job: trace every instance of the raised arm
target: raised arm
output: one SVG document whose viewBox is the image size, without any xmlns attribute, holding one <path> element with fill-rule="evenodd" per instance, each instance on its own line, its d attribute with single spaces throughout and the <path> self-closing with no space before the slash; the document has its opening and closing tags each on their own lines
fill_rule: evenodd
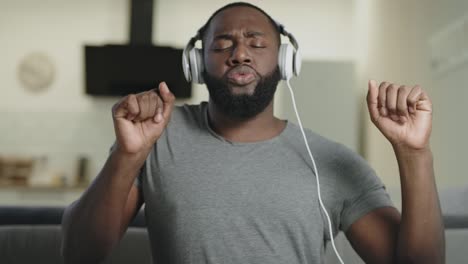
<svg viewBox="0 0 468 264">
<path fill-rule="evenodd" d="M 164 82 L 159 85 L 159 93 L 153 90 L 134 95 L 127 96 L 113 106 L 112 110 L 116 139 L 116 143 L 110 155 L 101 171 L 91 185 L 78 200 L 71 204 L 65 211 L 62 222 L 63 237 L 62 252 L 66 263 L 97 263 L 105 259 L 112 249 L 119 241 L 125 232 L 128 225 L 143 203 L 142 195 L 134 183 L 138 174 L 154 144 L 160 137 L 170 118 L 175 98 Z"/>
<path fill-rule="evenodd" d="M 445 263 L 445 241 L 443 221 L 436 186 L 433 167 L 433 159 L 429 144 L 432 125 L 432 104 L 426 92 L 419 86 L 401 86 L 385 82 L 379 85 L 374 81 L 370 81 L 367 99 L 369 111 L 372 121 L 393 146 L 399 168 L 401 185 L 402 201 L 402 211 L 401 216 L 394 208 L 384 208 L 378 209 L 363 217 L 353 224 L 347 234 L 353 246 L 361 257 L 368 263 Z"/>
</svg>

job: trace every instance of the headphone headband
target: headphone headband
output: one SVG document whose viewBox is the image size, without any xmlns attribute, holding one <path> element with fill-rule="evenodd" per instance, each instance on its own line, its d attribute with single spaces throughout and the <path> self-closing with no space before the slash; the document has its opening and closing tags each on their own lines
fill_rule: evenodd
<svg viewBox="0 0 468 264">
<path fill-rule="evenodd" d="M 189 40 L 189 41 L 184 49 L 183 53 L 184 57 L 186 54 L 188 57 L 188 52 L 195 46 L 196 40 L 197 42 L 200 38 L 200 35 L 198 31 L 197 34 Z"/>
<path fill-rule="evenodd" d="M 299 46 L 297 41 L 293 35 L 286 30 L 284 25 L 274 20 L 273 20 L 280 34 L 286 36 L 294 47 L 296 51 L 299 50 Z M 201 27 L 198 31 L 197 29 L 197 34 L 190 39 L 184 50 L 184 54 L 186 54 L 187 50 L 188 50 L 192 49 L 195 45 L 196 41 L 201 40 L 201 32 L 202 28 Z"/>
<path fill-rule="evenodd" d="M 286 30 L 284 25 L 275 21 L 276 24 L 280 33 L 281 34 L 287 37 L 289 37 L 288 38 L 290 42 L 294 47 L 296 51 L 299 50 L 299 46 L 297 41 L 293 35 Z"/>
</svg>

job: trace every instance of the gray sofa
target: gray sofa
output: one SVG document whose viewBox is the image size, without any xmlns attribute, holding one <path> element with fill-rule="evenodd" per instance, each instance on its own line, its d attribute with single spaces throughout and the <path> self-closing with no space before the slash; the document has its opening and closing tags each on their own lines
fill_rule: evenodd
<svg viewBox="0 0 468 264">
<path fill-rule="evenodd" d="M 63 263 L 60 253 L 61 237 L 61 228 L 60 224 L 63 211 L 63 208 L 38 207 L 0 207 L 0 264 L 15 264 L 38 263 L 59 264 Z M 123 239 L 104 263 L 109 264 L 132 263 L 151 264 L 151 256 L 148 237 L 142 210 L 130 225 Z M 466 263 L 464 252 L 468 249 L 468 216 L 448 214 L 444 217 L 446 230 L 447 248 L 447 263 L 451 264 Z M 341 255 L 347 264 L 363 263 L 353 250 L 343 235 L 341 234 L 337 237 L 336 244 Z M 338 262 L 332 250 L 328 250 L 325 263 L 333 264 Z"/>
<path fill-rule="evenodd" d="M 61 238 L 61 228 L 60 224 L 64 208 L 52 207 L 0 207 L 0 263 L 5 264 L 24 264 L 36 263 L 59 264 L 64 263 L 60 254 Z M 104 263 L 109 264 L 132 263 L 151 264 L 151 256 L 148 238 L 144 221 L 143 212 L 140 212 L 131 224 L 124 237 L 108 258 Z"/>
</svg>

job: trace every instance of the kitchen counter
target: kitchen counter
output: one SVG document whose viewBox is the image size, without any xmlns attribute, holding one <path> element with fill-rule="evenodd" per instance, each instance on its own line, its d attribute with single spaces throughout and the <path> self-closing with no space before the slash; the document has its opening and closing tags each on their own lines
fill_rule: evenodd
<svg viewBox="0 0 468 264">
<path fill-rule="evenodd" d="M 44 186 L 0 185 L 0 205 L 7 205 L 44 206 L 63 206 L 69 204 L 81 196 L 86 187 L 84 186 L 57 187 L 53 186 Z"/>
</svg>

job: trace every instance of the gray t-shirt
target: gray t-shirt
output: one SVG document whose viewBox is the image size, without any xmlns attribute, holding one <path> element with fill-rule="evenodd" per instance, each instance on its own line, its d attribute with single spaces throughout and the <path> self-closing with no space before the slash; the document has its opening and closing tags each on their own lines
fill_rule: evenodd
<svg viewBox="0 0 468 264">
<path fill-rule="evenodd" d="M 170 123 L 148 157 L 136 183 L 142 191 L 144 197 L 146 218 L 153 256 L 155 263 L 175 264 L 220 264 L 242 263 L 247 264 L 289 264 L 322 263 L 326 243 L 330 239 L 326 219 L 319 206 L 315 175 L 299 127 L 289 121 L 281 134 L 272 139 L 253 143 L 229 142 L 210 129 L 207 119 L 207 103 L 196 105 L 185 105 L 174 109 Z M 342 145 L 328 140 L 307 129 L 308 140 L 318 168 L 322 198 L 332 220 L 334 235 L 340 230 L 346 231 L 352 223 L 373 209 L 392 205 L 382 183 L 364 159 Z"/>
</svg>

